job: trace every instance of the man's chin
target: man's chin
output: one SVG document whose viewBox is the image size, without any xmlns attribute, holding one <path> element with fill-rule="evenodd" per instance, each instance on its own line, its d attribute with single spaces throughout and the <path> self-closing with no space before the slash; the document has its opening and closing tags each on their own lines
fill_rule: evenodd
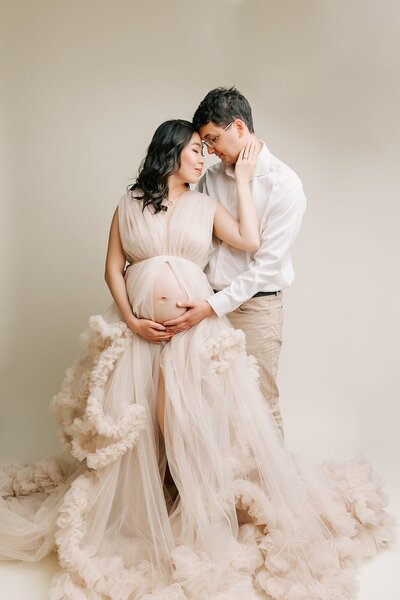
<svg viewBox="0 0 400 600">
<path fill-rule="evenodd" d="M 227 166 L 234 165 L 235 163 L 232 158 L 228 157 L 224 155 L 222 155 L 218 157 L 225 166 Z"/>
</svg>

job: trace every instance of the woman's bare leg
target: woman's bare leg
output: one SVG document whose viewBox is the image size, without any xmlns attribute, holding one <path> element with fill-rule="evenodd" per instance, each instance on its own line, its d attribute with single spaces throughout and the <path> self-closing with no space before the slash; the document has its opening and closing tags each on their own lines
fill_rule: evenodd
<svg viewBox="0 0 400 600">
<path fill-rule="evenodd" d="M 162 434 L 164 437 L 164 421 L 165 399 L 165 384 L 162 371 L 160 368 L 157 404 L 157 413 L 159 426 Z M 167 503 L 172 510 L 176 499 L 178 495 L 178 491 L 170 471 L 168 461 L 167 459 L 164 477 L 164 484 L 167 496 L 166 499 L 168 499 Z"/>
<path fill-rule="evenodd" d="M 159 426 L 162 433 L 164 436 L 164 420 L 165 398 L 165 387 L 163 373 L 160 368 L 159 381 L 158 389 L 157 408 L 157 413 Z"/>
</svg>

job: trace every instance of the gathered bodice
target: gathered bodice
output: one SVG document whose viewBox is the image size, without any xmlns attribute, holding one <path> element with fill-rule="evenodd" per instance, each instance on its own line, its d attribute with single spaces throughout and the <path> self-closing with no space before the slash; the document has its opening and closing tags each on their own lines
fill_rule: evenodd
<svg viewBox="0 0 400 600">
<path fill-rule="evenodd" d="M 197 191 L 188 191 L 183 194 L 170 215 L 163 211 L 155 214 L 152 207 L 147 207 L 143 210 L 143 203 L 132 196 L 131 192 L 127 192 L 120 201 L 118 209 L 119 219 L 119 228 L 122 245 L 128 262 L 135 263 L 160 255 L 166 255 L 180 257 L 193 262 L 203 269 L 208 262 L 212 251 L 212 232 L 216 201 L 208 196 Z"/>
</svg>

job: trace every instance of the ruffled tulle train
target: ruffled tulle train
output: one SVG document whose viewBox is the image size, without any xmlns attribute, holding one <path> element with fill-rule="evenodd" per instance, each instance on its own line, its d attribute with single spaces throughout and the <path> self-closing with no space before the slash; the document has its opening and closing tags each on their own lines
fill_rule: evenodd
<svg viewBox="0 0 400 600">
<path fill-rule="evenodd" d="M 245 353 L 243 333 L 228 327 L 222 320 L 210 319 L 188 334 L 178 336 L 162 348 L 148 344 L 130 332 L 112 309 L 106 316 L 92 317 L 89 330 L 84 334 L 85 354 L 66 374 L 64 385 L 52 405 L 56 417 L 61 424 L 63 440 L 77 462 L 63 469 L 58 463 L 42 461 L 21 468 L 9 467 L 2 470 L 0 516 L 1 529 L 0 556 L 35 561 L 56 548 L 62 571 L 54 577 L 49 597 L 53 600 L 110 599 L 198 600 L 251 599 L 261 592 L 277 600 L 332 600 L 355 597 L 354 568 L 392 540 L 393 522 L 384 509 L 387 501 L 378 478 L 365 460 L 333 461 L 312 467 L 284 448 L 257 386 L 255 361 Z M 165 442 L 159 434 L 155 410 L 157 379 L 137 382 L 126 371 L 143 373 L 158 364 L 162 365 L 167 393 Z M 173 504 L 163 483 L 166 460 L 180 495 Z"/>
<path fill-rule="evenodd" d="M 257 364 L 246 352 L 243 332 L 231 328 L 227 319 L 209 318 L 162 346 L 148 343 L 127 328 L 114 303 L 104 315 L 91 317 L 88 331 L 82 335 L 84 354 L 69 370 L 51 408 L 61 428 L 61 438 L 72 460 L 67 464 L 45 461 L 17 467 L 7 467 L 0 471 L 0 559 L 38 560 L 55 548 L 62 569 L 53 579 L 49 600 L 254 600 L 257 596 L 277 600 L 350 600 L 356 596 L 355 567 L 389 543 L 393 536 L 393 521 L 385 510 L 387 501 L 378 478 L 365 460 L 331 461 L 319 466 L 309 465 L 286 449 L 257 383 Z M 208 298 L 212 291 L 203 270 L 211 253 L 215 201 L 205 195 L 189 191 L 176 207 L 167 223 L 126 194 L 119 204 L 119 231 L 128 262 L 126 288 L 134 314 L 154 320 L 154 288 L 167 262 L 184 298 Z M 160 372 L 165 382 L 164 436 L 158 427 L 157 406 Z"/>
</svg>

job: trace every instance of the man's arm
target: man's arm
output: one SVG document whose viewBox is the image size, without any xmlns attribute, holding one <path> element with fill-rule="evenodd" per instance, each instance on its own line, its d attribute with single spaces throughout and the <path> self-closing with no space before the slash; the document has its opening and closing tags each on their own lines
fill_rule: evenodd
<svg viewBox="0 0 400 600">
<path fill-rule="evenodd" d="M 175 320 L 164 322 L 166 330 L 178 333 L 189 329 L 205 318 L 216 315 L 220 317 L 234 310 L 264 288 L 268 282 L 278 274 L 290 251 L 299 230 L 305 209 L 306 201 L 300 181 L 293 184 L 285 186 L 262 227 L 261 244 L 247 270 L 235 278 L 229 286 L 205 300 L 194 300 L 182 302 L 179 305 L 188 309 L 184 315 Z"/>
<path fill-rule="evenodd" d="M 298 186 L 291 186 L 277 201 L 263 226 L 261 237 L 261 244 L 247 270 L 236 277 L 228 287 L 207 299 L 214 312 L 220 317 L 234 310 L 264 288 L 280 271 L 292 247 L 300 227 L 305 208 L 306 201 L 300 182 Z"/>
</svg>

